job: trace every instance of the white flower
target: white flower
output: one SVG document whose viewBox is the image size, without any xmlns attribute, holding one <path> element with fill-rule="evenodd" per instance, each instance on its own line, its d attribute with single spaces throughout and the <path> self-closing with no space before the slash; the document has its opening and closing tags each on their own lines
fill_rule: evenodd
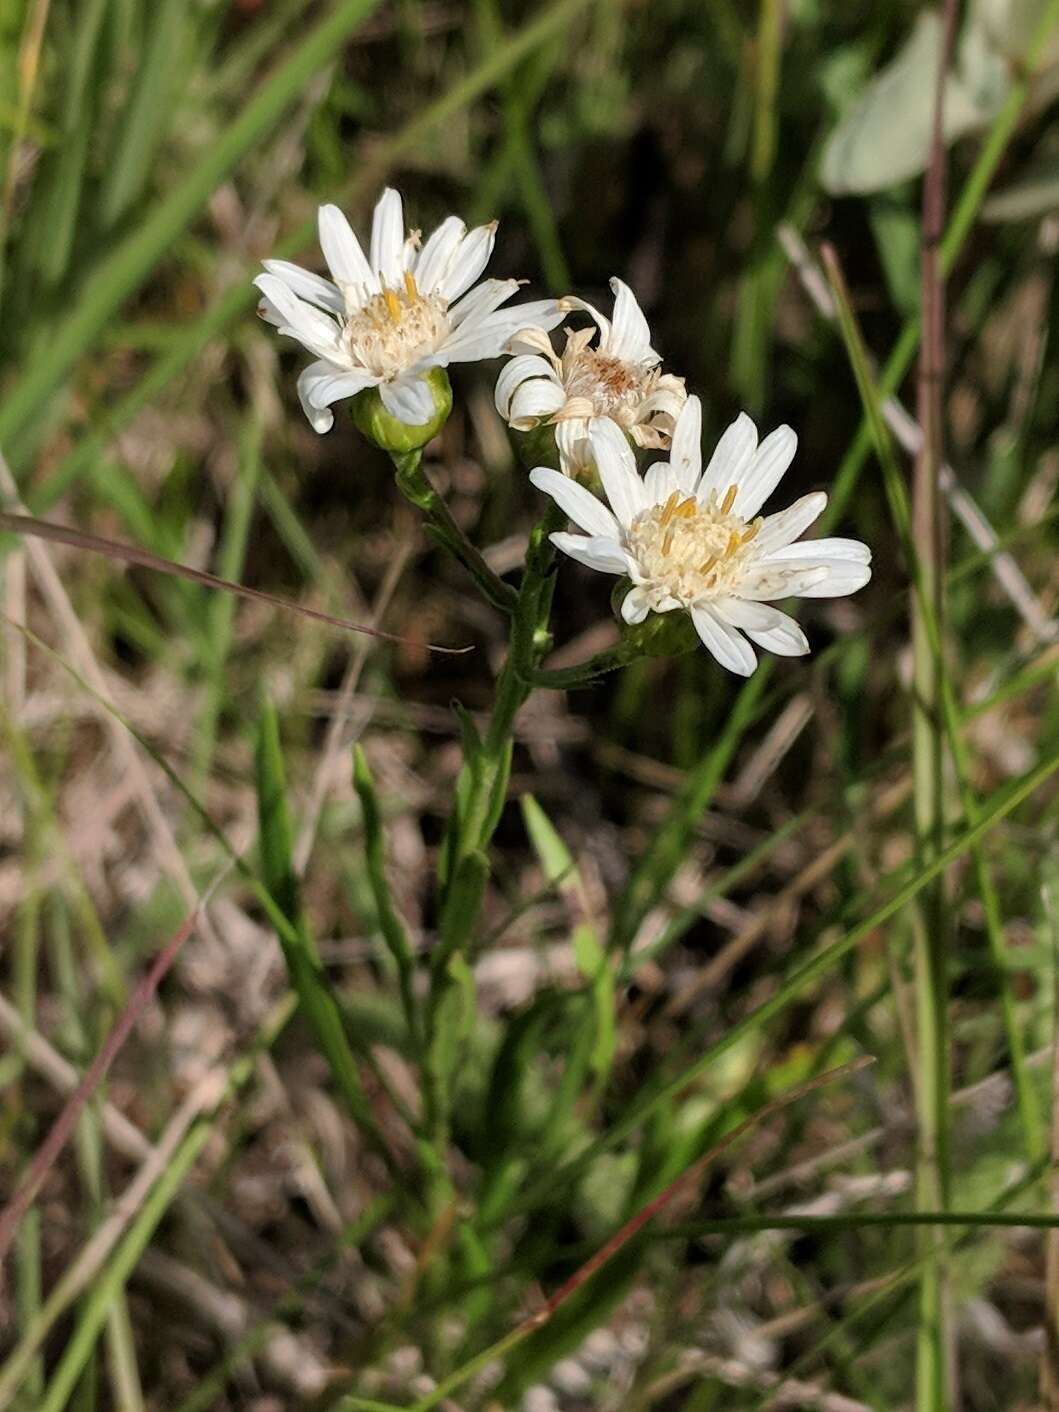
<svg viewBox="0 0 1059 1412">
<path fill-rule="evenodd" d="M 630 577 L 633 585 L 621 605 L 626 623 L 639 623 L 651 612 L 688 611 L 701 641 L 721 664 L 740 675 L 750 676 L 758 662 L 752 644 L 782 655 L 798 656 L 810 650 L 799 624 L 769 603 L 789 596 L 834 597 L 854 593 L 870 579 L 870 549 L 859 541 L 835 537 L 795 542 L 822 512 L 828 499 L 821 491 L 804 496 L 782 512 L 761 518 L 757 513 L 779 482 L 793 458 L 798 440 L 790 427 L 780 427 L 759 444 L 755 424 L 744 413 L 725 431 L 704 473 L 701 468 L 701 408 L 698 398 L 690 397 L 676 424 L 669 463 L 655 463 L 641 479 L 626 437 L 611 421 L 595 421 L 590 432 L 592 452 L 609 508 L 580 483 L 544 466 L 531 471 L 532 483 L 551 497 L 586 534 L 554 533 L 551 541 L 569 556 L 601 572 Z"/>
<path fill-rule="evenodd" d="M 487 265 L 494 243 L 496 222 L 469 231 L 457 216 L 446 218 L 421 248 L 419 232 L 405 233 L 401 195 L 386 188 L 375 208 L 367 258 L 343 213 L 331 204 L 319 209 L 320 242 L 333 282 L 283 260 L 264 260 L 265 272 L 254 281 L 264 296 L 258 312 L 283 333 L 295 338 L 317 357 L 298 377 L 298 392 L 313 429 L 324 433 L 333 425 L 332 403 L 376 386 L 386 411 L 403 423 L 420 427 L 436 414 L 433 396 L 422 375 L 432 368 L 498 356 L 514 333 L 531 325 L 553 329 L 563 315 L 554 299 L 499 309 L 518 289 L 520 281 L 488 279 L 472 289 Z"/>
<path fill-rule="evenodd" d="M 494 393 L 500 415 L 516 430 L 529 431 L 545 420 L 555 425 L 561 469 L 574 476 L 592 463 L 587 433 L 593 419 L 606 417 L 628 434 L 639 447 L 667 448 L 673 428 L 686 399 L 684 379 L 659 371 L 660 355 L 651 347 L 649 327 L 632 291 L 616 277 L 609 282 L 616 298 L 612 322 L 586 302 L 572 296 L 559 301 L 562 310 L 585 310 L 596 323 L 599 335 L 597 345 L 590 348 L 596 329 L 568 330 L 563 356 L 556 356 L 550 340 L 538 328 L 519 333 L 508 349 L 517 355 L 501 372 Z"/>
</svg>

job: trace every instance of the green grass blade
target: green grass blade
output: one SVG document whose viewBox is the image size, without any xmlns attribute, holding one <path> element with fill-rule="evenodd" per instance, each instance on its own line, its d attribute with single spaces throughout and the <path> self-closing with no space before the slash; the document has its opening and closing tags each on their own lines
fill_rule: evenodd
<svg viewBox="0 0 1059 1412">
<path fill-rule="evenodd" d="M 190 62 L 195 14 L 183 0 L 154 0 L 146 27 L 146 43 L 132 89 L 118 124 L 118 136 L 110 155 L 100 197 L 100 215 L 104 228 L 114 226 L 143 194 L 150 172 L 153 159 L 179 97 L 181 87 L 186 85 L 194 67 Z"/>
<path fill-rule="evenodd" d="M 534 148 L 531 123 L 532 107 L 527 86 L 521 80 L 521 75 L 513 74 L 502 84 L 502 101 L 507 149 L 510 153 L 512 179 L 534 239 L 547 285 L 556 294 L 566 294 L 570 285 L 570 274 L 548 190 Z M 496 52 L 503 43 L 503 32 L 497 0 L 475 0 L 475 11 L 482 36 L 486 55 Z"/>
<path fill-rule="evenodd" d="M 57 284 L 67 272 L 73 255 L 97 102 L 95 73 L 107 9 L 107 0 L 89 0 L 79 11 L 76 32 L 72 38 L 60 138 L 56 152 L 51 154 L 38 192 L 25 220 L 38 234 L 38 238 L 27 243 L 26 254 L 50 284 Z"/>
<path fill-rule="evenodd" d="M 380 808 L 371 771 L 362 747 L 356 744 L 353 755 L 353 772 L 354 786 L 361 804 L 364 834 L 365 861 L 383 939 L 395 963 L 409 1037 L 417 1046 L 421 1032 L 420 1017 L 414 994 L 415 956 L 405 928 L 396 910 L 385 869 L 385 841 Z"/>
<path fill-rule="evenodd" d="M 266 80 L 192 170 L 110 254 L 88 280 L 74 309 L 49 341 L 39 349 L 0 407 L 0 447 L 10 442 L 35 419 L 126 298 L 133 292 L 200 212 L 210 194 L 277 123 L 287 108 L 296 101 L 310 77 L 332 58 L 376 4 L 378 0 L 341 0 L 323 17 L 277 71 Z"/>
<path fill-rule="evenodd" d="M 203 648 L 206 695 L 195 736 L 193 774 L 200 788 L 208 777 L 220 719 L 228 691 L 225 669 L 232 642 L 236 606 L 234 596 L 216 593 L 208 603 L 205 638 Z M 263 466 L 262 440 L 263 428 L 259 417 L 251 416 L 242 430 L 238 476 L 228 496 L 218 562 L 218 575 L 234 582 L 242 581 L 258 486 Z"/>
</svg>

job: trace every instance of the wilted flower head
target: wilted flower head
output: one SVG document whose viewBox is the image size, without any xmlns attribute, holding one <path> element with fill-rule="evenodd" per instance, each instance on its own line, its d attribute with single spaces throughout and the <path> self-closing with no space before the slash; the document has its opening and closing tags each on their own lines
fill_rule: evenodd
<svg viewBox="0 0 1059 1412">
<path fill-rule="evenodd" d="M 667 448 L 675 421 L 686 399 L 684 379 L 660 371 L 661 356 L 651 346 L 650 329 L 632 291 L 616 277 L 610 281 L 615 297 L 613 321 L 584 301 L 572 296 L 559 301 L 563 311 L 584 310 L 594 319 L 597 329 L 567 330 L 566 346 L 561 357 L 555 354 L 550 340 L 540 328 L 520 332 L 508 348 L 516 355 L 501 372 L 494 395 L 499 413 L 515 430 L 530 431 L 543 422 L 553 423 L 562 471 L 576 475 L 592 463 L 587 431 L 593 419 L 605 418 L 615 423 L 640 447 Z"/>
<path fill-rule="evenodd" d="M 757 514 L 793 460 L 798 438 L 789 426 L 780 427 L 759 444 L 755 424 L 744 413 L 726 430 L 704 472 L 701 467 L 701 408 L 698 398 L 690 397 L 676 423 L 669 462 L 655 463 L 641 479 L 627 438 L 611 421 L 594 421 L 589 433 L 592 454 L 609 507 L 581 484 L 544 466 L 531 471 L 531 481 L 555 501 L 585 534 L 553 533 L 551 541 L 568 555 L 601 572 L 628 577 L 633 583 L 620 609 L 627 624 L 640 623 L 650 614 L 686 609 L 702 642 L 722 665 L 741 675 L 750 675 L 758 662 L 752 644 L 781 655 L 802 655 L 810 649 L 799 624 L 769 602 L 791 596 L 836 597 L 854 593 L 870 579 L 870 549 L 859 541 L 837 537 L 795 542 L 825 508 L 828 497 L 820 491 L 803 497 L 785 510 L 764 518 Z"/>
<path fill-rule="evenodd" d="M 367 257 L 343 213 L 331 204 L 319 209 L 319 240 L 333 280 L 328 280 L 283 260 L 264 260 L 265 272 L 254 281 L 264 297 L 258 308 L 263 317 L 317 356 L 298 378 L 298 392 L 308 419 L 319 433 L 333 425 L 332 403 L 375 387 L 386 413 L 408 427 L 427 427 L 438 417 L 437 380 L 426 380 L 431 369 L 498 356 L 516 331 L 529 327 L 553 328 L 563 317 L 555 300 L 524 304 L 513 309 L 499 308 L 517 291 L 520 281 L 489 279 L 473 287 L 488 263 L 494 243 L 496 222 L 468 231 L 460 218 L 448 216 L 422 246 L 418 231 L 405 232 L 401 194 L 386 188 L 375 208 Z"/>
</svg>

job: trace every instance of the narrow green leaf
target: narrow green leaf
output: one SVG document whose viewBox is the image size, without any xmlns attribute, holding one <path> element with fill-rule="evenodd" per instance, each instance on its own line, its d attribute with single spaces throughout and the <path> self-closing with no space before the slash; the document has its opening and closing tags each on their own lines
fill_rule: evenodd
<svg viewBox="0 0 1059 1412">
<path fill-rule="evenodd" d="M 615 1003 L 615 976 L 607 957 L 590 925 L 583 923 L 574 928 L 573 945 L 575 960 L 580 971 L 591 984 L 596 1032 L 589 1060 L 590 1067 L 600 1081 L 609 1071 L 616 1051 L 617 1039 Z"/>
<path fill-rule="evenodd" d="M 446 893 L 439 926 L 440 939 L 433 963 L 436 969 L 447 966 L 450 955 L 457 951 L 466 953 L 473 948 L 475 922 L 489 875 L 489 861 L 485 854 L 477 849 L 460 859 Z"/>
<path fill-rule="evenodd" d="M 451 1112 L 452 1081 L 460 1061 L 464 1055 L 475 1012 L 475 990 L 473 974 L 461 955 L 457 953 L 447 957 L 444 975 L 436 986 L 431 1006 L 431 1019 L 426 1060 L 432 1082 L 432 1099 L 441 1115 Z"/>
<path fill-rule="evenodd" d="M 415 966 L 415 956 L 405 928 L 396 910 L 385 869 L 384 837 L 380 810 L 373 780 L 365 754 L 360 745 L 355 744 L 353 758 L 353 780 L 362 810 L 365 845 L 365 861 L 381 932 L 396 966 L 404 1011 L 410 1039 L 416 1044 L 421 1029 L 413 989 Z"/>
<path fill-rule="evenodd" d="M 79 12 L 76 30 L 71 40 L 63 102 L 62 133 L 54 153 L 48 155 L 43 182 L 31 208 L 31 224 L 38 238 L 24 242 L 27 255 L 49 283 L 55 284 L 67 273 L 74 247 L 91 134 L 94 127 L 98 84 L 93 81 L 97 65 L 99 44 L 107 9 L 107 0 L 87 0 Z"/>
<path fill-rule="evenodd" d="M 962 716 L 947 672 L 939 625 L 912 540 L 911 517 L 906 486 L 898 467 L 890 434 L 883 419 L 881 397 L 873 375 L 864 342 L 833 252 L 825 248 L 824 255 L 843 337 L 880 465 L 883 471 L 886 493 L 897 532 L 903 542 L 925 630 L 927 652 L 933 654 L 940 696 L 941 721 L 954 766 L 966 823 L 973 827 L 980 815 L 980 805 L 971 784 Z M 1044 1129 L 1036 1092 L 1026 1066 L 1025 1043 L 1005 962 L 1007 951 L 999 899 L 984 853 L 978 845 L 970 849 L 992 955 L 997 971 L 1002 1011 L 1029 1159 L 1033 1162 L 1043 1156 L 1045 1145 Z"/>
<path fill-rule="evenodd" d="M 144 190 L 156 150 L 173 115 L 173 109 L 194 68 L 189 60 L 194 38 L 193 25 L 197 12 L 183 0 L 155 0 L 146 29 L 146 41 L 132 89 L 117 128 L 117 139 L 109 156 L 99 207 L 105 228 L 113 225 L 124 216 Z"/>
<path fill-rule="evenodd" d="M 566 884 L 579 885 L 580 880 L 575 861 L 558 832 L 534 797 L 527 792 L 521 796 L 520 804 L 527 833 L 547 881 L 557 887 Z"/>
<path fill-rule="evenodd" d="M 293 836 L 288 809 L 277 714 L 267 698 L 262 705 L 256 758 L 260 851 L 263 877 L 270 894 L 304 940 L 306 947 L 312 946 L 302 918 L 297 880 L 293 866 Z"/>
</svg>

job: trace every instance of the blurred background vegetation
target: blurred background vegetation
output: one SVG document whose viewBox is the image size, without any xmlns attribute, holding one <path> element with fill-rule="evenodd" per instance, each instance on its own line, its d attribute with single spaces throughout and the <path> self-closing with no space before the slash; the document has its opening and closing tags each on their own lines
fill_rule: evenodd
<svg viewBox="0 0 1059 1412">
<path fill-rule="evenodd" d="M 908 580 L 842 342 L 788 257 L 828 240 L 838 253 L 869 348 L 881 364 L 919 303 L 919 185 L 937 33 L 912 2 L 836 7 L 819 0 L 560 0 L 550 7 L 493 0 L 8 0 L 0 12 L 0 435 L 5 503 L 399 634 L 389 645 L 68 547 L 2 540 L 0 1188 L 10 1192 L 148 962 L 236 851 L 256 867 L 255 727 L 263 684 L 278 707 L 303 903 L 394 1167 L 389 1172 L 346 1110 L 302 1018 L 292 1016 L 279 946 L 251 888 L 227 875 L 19 1231 L 0 1305 L 1 1387 L 18 1409 L 325 1409 L 352 1392 L 406 1406 L 502 1335 L 724 1132 L 791 1084 L 864 1051 L 875 1068 L 765 1120 L 656 1228 L 636 1238 L 539 1333 L 453 1390 L 448 1407 L 560 1408 L 907 1407 L 912 1399 L 918 1243 L 908 1227 L 916 1126 L 910 914 L 871 918 L 910 872 Z M 781 664 L 744 691 L 705 654 L 640 663 L 589 692 L 535 695 L 525 710 L 485 918 L 450 1169 L 460 1196 L 447 1228 L 423 1228 L 407 1115 L 419 1102 L 365 863 L 363 815 L 350 775 L 350 744 L 363 742 L 387 820 L 387 873 L 420 948 L 434 937 L 429 880 L 460 756 L 456 699 L 473 713 L 487 706 L 504 628 L 394 496 L 390 465 L 347 427 L 315 437 L 293 396 L 302 353 L 257 322 L 250 279 L 277 252 L 316 266 L 315 207 L 337 201 L 362 232 L 383 183 L 402 189 L 410 222 L 428 230 L 448 212 L 501 223 L 491 274 L 527 277 L 530 291 L 602 298 L 614 273 L 635 287 L 667 364 L 703 399 L 708 441 L 741 409 L 800 434 L 787 496 L 835 486 L 837 525 L 874 546 L 875 579 L 856 599 L 806 605 L 813 658 Z M 1010 553 L 1006 586 L 961 519 L 951 528 L 950 664 L 975 796 L 987 811 L 1059 748 L 1055 647 L 1058 354 L 1052 340 L 1059 197 L 1051 41 L 1031 81 L 1022 68 L 1031 29 L 1054 4 L 988 0 L 963 15 L 950 136 L 953 201 L 993 138 L 1000 165 L 952 268 L 945 415 L 954 478 Z M 963 1212 L 1046 1211 L 1054 974 L 1055 781 L 1030 793 L 984 839 L 998 918 L 965 856 L 952 869 L 953 1205 Z M 989 1225 L 951 1230 L 951 1294 L 960 1405 L 972 1409 L 1035 1407 L 1046 1337 L 1046 1232 Z M 456 369 L 457 411 L 427 456 L 431 477 L 497 569 L 515 569 L 539 506 L 492 406 L 493 368 Z M 600 580 L 567 564 L 557 584 L 557 666 L 608 644 L 614 633 Z M 102 1255 L 90 1246 L 155 1141 L 170 1182 L 147 1184 Z M 859 944 L 795 993 L 784 988 L 793 968 L 860 926 Z M 795 1213 L 821 1224 L 753 1234 L 754 1223 Z M 428 643 L 475 647 L 461 658 L 430 654 Z M 83 1286 L 53 1298 L 75 1267 Z"/>
</svg>

